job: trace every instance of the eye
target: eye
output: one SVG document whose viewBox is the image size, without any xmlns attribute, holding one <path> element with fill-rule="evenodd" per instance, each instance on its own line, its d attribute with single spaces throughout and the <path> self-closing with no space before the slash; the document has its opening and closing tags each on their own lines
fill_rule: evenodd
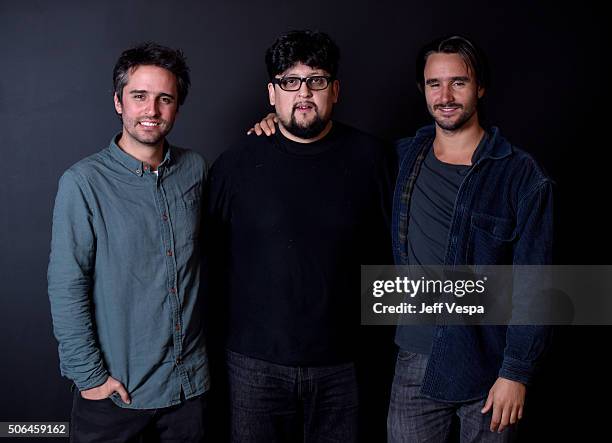
<svg viewBox="0 0 612 443">
<path fill-rule="evenodd" d="M 428 83 L 427 86 L 428 87 L 432 89 L 437 89 L 440 85 L 440 84 L 436 82 L 437 83 L 431 82 L 433 83 Z"/>
<path fill-rule="evenodd" d="M 310 81 L 313 85 L 318 86 L 319 86 L 325 83 L 325 81 L 324 77 L 320 77 L 316 76 L 317 77 L 311 77 Z"/>
<path fill-rule="evenodd" d="M 453 82 L 453 85 L 457 87 L 461 87 L 465 86 L 466 83 L 467 82 L 458 80 Z"/>
<path fill-rule="evenodd" d="M 161 97 L 160 101 L 164 104 L 172 104 L 174 100 L 170 97 Z"/>
<path fill-rule="evenodd" d="M 144 94 L 135 94 L 131 96 L 136 100 L 142 100 L 146 97 L 145 96 Z"/>
<path fill-rule="evenodd" d="M 288 77 L 281 80 L 283 86 L 290 87 L 295 87 L 300 81 L 298 78 L 294 77 Z"/>
</svg>

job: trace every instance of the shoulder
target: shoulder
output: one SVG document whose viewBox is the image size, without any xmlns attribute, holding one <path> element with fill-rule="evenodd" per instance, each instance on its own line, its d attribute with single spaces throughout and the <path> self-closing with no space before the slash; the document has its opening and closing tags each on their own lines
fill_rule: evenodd
<svg viewBox="0 0 612 443">
<path fill-rule="evenodd" d="M 351 141 L 356 142 L 365 147 L 373 150 L 383 148 L 389 144 L 378 137 L 341 122 L 334 121 L 334 129 L 337 133 L 339 137 L 350 139 Z"/>
<path fill-rule="evenodd" d="M 432 124 L 419 129 L 414 136 L 410 136 L 399 139 L 394 144 L 396 152 L 399 158 L 402 158 L 416 151 L 418 152 L 424 143 L 431 143 L 435 136 L 435 128 Z"/>
<path fill-rule="evenodd" d="M 526 151 L 513 145 L 512 148 L 512 160 L 517 170 L 526 172 L 535 179 L 541 181 L 550 181 L 551 179 L 540 163 L 535 159 L 533 155 Z"/>
<path fill-rule="evenodd" d="M 79 202 L 84 201 L 90 206 L 93 199 L 95 183 L 106 173 L 105 148 L 78 161 L 65 170 L 59 179 L 58 187 L 57 191 L 56 204 L 66 205 L 70 202 L 73 206 Z"/>
<path fill-rule="evenodd" d="M 492 127 L 489 132 L 492 136 L 493 147 L 492 151 L 492 161 L 489 162 L 488 173 L 501 183 L 505 183 L 510 191 L 511 200 L 515 206 L 520 206 L 521 202 L 528 201 L 535 195 L 551 195 L 553 190 L 553 182 L 542 166 L 531 153 L 510 143 L 506 138 L 502 137 L 498 128 Z"/>
<path fill-rule="evenodd" d="M 211 172 L 211 176 L 220 176 L 228 174 L 240 167 L 244 165 L 253 163 L 258 156 L 263 152 L 271 147 L 274 142 L 274 136 L 258 136 L 253 134 L 243 136 L 226 150 L 219 155 L 212 165 Z"/>
<path fill-rule="evenodd" d="M 504 158 L 503 169 L 508 176 L 520 184 L 521 188 L 528 192 L 532 189 L 547 184 L 551 184 L 552 180 L 542 166 L 531 153 L 511 143 L 499 134 L 498 128 L 493 128 L 495 136 L 495 143 L 504 148 L 498 151 L 511 153 Z"/>
<path fill-rule="evenodd" d="M 394 147 L 398 157 L 402 157 L 406 155 L 410 150 L 414 144 L 415 137 L 411 136 L 412 137 L 405 137 L 398 140 L 394 142 Z"/>
<path fill-rule="evenodd" d="M 509 173 L 512 177 L 515 184 L 515 188 L 518 194 L 517 199 L 519 203 L 528 199 L 531 195 L 536 195 L 541 193 L 548 194 L 553 192 L 553 181 L 540 164 L 531 154 L 519 148 L 512 146 L 512 154 L 510 157 Z"/>
<path fill-rule="evenodd" d="M 107 147 L 80 160 L 69 167 L 63 174 L 60 179 L 60 183 L 73 183 L 83 185 L 104 172 L 107 167 L 108 157 Z"/>
<path fill-rule="evenodd" d="M 334 121 L 334 125 L 339 137 L 344 138 L 344 142 L 349 146 L 354 157 L 368 158 L 374 161 L 383 160 L 389 157 L 395 157 L 393 150 L 393 144 L 373 135 L 346 124 Z"/>
</svg>

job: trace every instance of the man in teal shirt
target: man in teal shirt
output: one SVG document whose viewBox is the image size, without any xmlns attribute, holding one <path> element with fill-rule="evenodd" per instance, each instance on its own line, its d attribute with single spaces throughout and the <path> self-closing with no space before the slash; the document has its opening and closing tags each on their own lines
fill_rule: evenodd
<svg viewBox="0 0 612 443">
<path fill-rule="evenodd" d="M 71 421 L 72 441 L 126 441 L 154 434 L 156 440 L 202 441 L 204 431 L 205 393 L 209 386 L 208 366 L 198 297 L 200 264 L 198 250 L 200 202 L 206 171 L 205 161 L 196 153 L 170 145 L 166 139 L 189 89 L 189 71 L 182 53 L 150 42 L 124 51 L 113 72 L 115 108 L 122 122 L 122 132 L 114 137 L 107 148 L 80 161 L 68 169 L 61 178 L 54 208 L 52 241 L 48 277 L 48 287 L 55 335 L 58 340 L 61 372 L 76 385 Z"/>
</svg>

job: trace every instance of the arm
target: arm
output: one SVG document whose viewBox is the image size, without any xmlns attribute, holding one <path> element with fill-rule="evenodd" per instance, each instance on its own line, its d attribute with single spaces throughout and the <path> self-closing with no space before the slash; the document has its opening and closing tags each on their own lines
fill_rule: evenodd
<svg viewBox="0 0 612 443">
<path fill-rule="evenodd" d="M 225 341 L 228 324 L 228 292 L 229 240 L 228 227 L 230 215 L 230 192 L 231 184 L 223 170 L 223 154 L 213 165 L 207 180 L 204 196 L 202 226 L 202 278 L 205 322 L 207 331 L 207 343 L 209 354 L 218 356 L 217 361 L 224 361 Z M 213 357 L 210 361 L 214 364 Z"/>
<path fill-rule="evenodd" d="M 54 332 L 59 344 L 60 369 L 62 374 L 74 382 L 85 398 L 89 394 L 94 398 L 103 393 L 106 397 L 115 391 L 120 392 L 125 401 L 127 394 L 124 388 L 125 398 L 117 385 L 121 384 L 110 377 L 104 366 L 100 350 L 97 344 L 92 317 L 91 294 L 95 257 L 96 240 L 93 225 L 93 212 L 87 200 L 85 188 L 75 172 L 68 171 L 61 177 L 54 209 L 50 260 L 48 270 L 48 292 L 50 300 Z"/>
<path fill-rule="evenodd" d="M 503 363 L 499 373 L 499 377 L 491 389 L 482 412 L 486 413 L 493 406 L 493 415 L 491 423 L 491 430 L 500 432 L 509 424 L 513 424 L 522 417 L 526 388 L 531 382 L 538 363 L 546 351 L 550 338 L 551 326 L 523 325 L 509 325 L 507 329 Z M 517 219 L 518 238 L 514 250 L 513 265 L 544 265 L 552 263 L 553 213 L 552 186 L 551 181 L 544 181 L 527 194 L 518 204 Z M 528 282 L 519 282 L 519 292 L 531 293 Z M 534 288 L 539 286 L 535 283 Z"/>
<path fill-rule="evenodd" d="M 379 204 L 380 210 L 376 215 L 374 226 L 370 237 L 374 242 L 373 249 L 377 252 L 371 258 L 375 260 L 369 263 L 382 264 L 393 264 L 393 254 L 391 234 L 392 206 L 393 194 L 397 176 L 397 156 L 393 146 L 384 144 L 382 148 L 383 154 L 377 166 L 378 172 L 377 181 Z"/>
</svg>

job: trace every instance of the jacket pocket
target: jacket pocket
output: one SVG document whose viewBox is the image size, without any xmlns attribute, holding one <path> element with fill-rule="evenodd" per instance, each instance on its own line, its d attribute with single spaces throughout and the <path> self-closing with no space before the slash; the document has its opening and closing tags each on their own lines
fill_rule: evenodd
<svg viewBox="0 0 612 443">
<path fill-rule="evenodd" d="M 516 238 L 516 228 L 514 220 L 492 216 L 485 214 L 474 213 L 471 217 L 468 245 L 466 252 L 466 264 L 489 265 L 512 264 L 512 256 L 513 244 Z"/>
</svg>

